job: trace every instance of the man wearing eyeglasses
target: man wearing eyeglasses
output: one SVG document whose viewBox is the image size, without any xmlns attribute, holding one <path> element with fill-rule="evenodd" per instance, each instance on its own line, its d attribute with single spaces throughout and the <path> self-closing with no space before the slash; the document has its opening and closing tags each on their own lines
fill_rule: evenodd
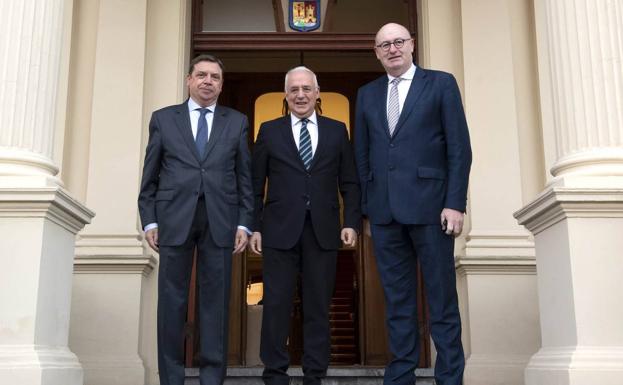
<svg viewBox="0 0 623 385">
<path fill-rule="evenodd" d="M 376 35 L 374 51 L 387 74 L 361 88 L 358 93 L 356 108 L 355 154 L 362 192 L 362 212 L 369 218 L 378 269 L 385 293 L 389 346 L 394 358 L 386 367 L 384 385 L 411 385 L 415 383 L 414 370 L 419 360 L 420 351 L 416 297 L 416 262 L 421 266 L 429 308 L 431 334 L 436 347 L 435 380 L 438 385 L 461 385 L 464 363 L 454 264 L 454 238 L 461 233 L 466 205 L 468 180 L 471 163 L 471 151 L 468 130 L 457 83 L 451 74 L 416 67 L 413 62 L 414 41 L 405 27 L 391 23 L 383 26 Z"/>
<path fill-rule="evenodd" d="M 255 200 L 255 215 L 254 232 L 250 241 L 251 251 L 263 254 L 263 278 L 264 288 L 260 356 L 264 364 L 263 380 L 266 385 L 289 385 L 288 371 L 289 361 L 287 346 L 290 317 L 298 276 L 301 276 L 303 319 L 303 352 L 302 363 L 305 385 L 320 385 L 329 364 L 330 346 L 329 309 L 335 280 L 337 252 L 342 242 L 347 247 L 355 247 L 360 220 L 360 192 L 352 149 L 344 123 L 316 114 L 315 107 L 320 94 L 316 76 L 310 69 L 301 66 L 288 71 L 285 78 L 285 96 L 290 114 L 262 124 L 253 150 L 252 165 L 252 177 Z M 338 192 L 343 200 L 343 223 L 340 225 L 340 208 Z"/>
</svg>

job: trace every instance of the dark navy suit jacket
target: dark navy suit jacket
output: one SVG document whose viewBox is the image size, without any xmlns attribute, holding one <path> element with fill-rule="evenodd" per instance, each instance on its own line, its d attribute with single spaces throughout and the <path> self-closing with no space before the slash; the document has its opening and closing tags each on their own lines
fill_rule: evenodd
<svg viewBox="0 0 623 385">
<path fill-rule="evenodd" d="M 216 105 L 209 139 L 203 159 L 199 158 L 192 132 L 187 102 L 170 106 L 154 112 L 149 125 L 149 140 L 146 151 L 141 187 L 138 202 L 141 221 L 144 226 L 150 223 L 159 223 L 159 245 L 172 246 L 180 245 L 187 239 L 194 216 L 200 191 L 204 193 L 211 237 L 219 247 L 232 247 L 238 224 L 251 229 L 253 202 L 250 169 L 250 154 L 248 148 L 248 121 L 246 116 L 230 108 Z"/>
<path fill-rule="evenodd" d="M 358 93 L 356 111 L 355 142 L 355 156 L 362 189 L 362 210 L 373 224 L 386 224 L 394 220 L 403 224 L 439 224 L 442 208 L 449 208 L 465 212 L 466 206 L 468 179 L 471 162 L 471 151 L 468 131 L 458 86 L 453 76 L 444 72 L 429 70 L 418 67 L 415 73 L 393 136 L 389 135 L 386 110 L 388 77 L 384 76 L 362 87 Z"/>
</svg>

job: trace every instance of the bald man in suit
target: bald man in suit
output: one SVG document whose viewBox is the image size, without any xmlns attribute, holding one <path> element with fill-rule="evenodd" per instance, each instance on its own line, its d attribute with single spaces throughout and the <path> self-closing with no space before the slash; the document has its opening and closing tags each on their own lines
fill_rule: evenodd
<svg viewBox="0 0 623 385">
<path fill-rule="evenodd" d="M 431 333 L 437 351 L 435 378 L 437 385 L 461 385 L 463 376 L 464 355 L 461 343 L 461 324 L 458 306 L 454 260 L 454 237 L 461 233 L 466 205 L 468 180 L 471 162 L 471 150 L 467 125 L 457 84 L 452 74 L 415 67 L 413 60 L 414 41 L 406 27 L 390 22 L 379 30 L 375 39 L 375 53 L 387 74 L 359 89 L 356 106 L 355 155 L 362 191 L 362 210 L 369 218 L 378 269 L 385 293 L 389 346 L 394 358 L 386 367 L 384 385 L 414 385 L 415 379 L 414 370 L 419 360 L 419 336 L 416 297 L 416 264 L 418 260 L 421 266 L 429 308 Z"/>
</svg>

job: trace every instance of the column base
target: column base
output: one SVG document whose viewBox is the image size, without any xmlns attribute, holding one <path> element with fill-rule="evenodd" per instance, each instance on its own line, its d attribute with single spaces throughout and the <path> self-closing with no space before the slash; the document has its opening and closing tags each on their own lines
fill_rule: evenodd
<svg viewBox="0 0 623 385">
<path fill-rule="evenodd" d="M 597 347 L 575 346 L 576 347 L 543 348 L 532 357 L 525 371 L 526 385 L 581 385 L 588 384 L 611 385 L 620 385 L 623 381 L 623 347 Z"/>
<path fill-rule="evenodd" d="M 515 384 L 519 385 L 524 383 L 524 372 L 526 365 L 530 359 L 530 355 L 486 354 L 472 354 L 466 361 L 464 380 L 464 385 L 504 385 Z"/>
<path fill-rule="evenodd" d="M 80 359 L 84 369 L 85 384 L 94 385 L 129 385 L 144 384 L 146 371 L 141 358 L 137 355 L 125 356 L 121 355 L 108 356 L 102 355 L 91 357 L 84 357 L 82 354 Z"/>
<path fill-rule="evenodd" d="M 68 348 L 31 345 L 0 345 L 0 384 L 41 385 L 83 385 L 83 370 L 76 356 Z"/>
<path fill-rule="evenodd" d="M 144 322 L 155 322 L 156 314 L 144 310 L 143 296 L 147 278 L 158 262 L 150 253 L 146 253 L 140 240 L 138 234 L 81 234 L 80 240 L 76 244 L 76 257 L 74 261 L 73 290 L 69 347 L 77 354 L 84 369 L 85 383 L 91 385 L 133 385 L 145 383 L 146 371 L 144 362 L 141 356 L 141 335 L 155 336 L 155 329 L 147 331 L 143 330 Z M 155 349 L 148 352 L 155 355 Z M 145 316 L 150 321 L 142 321 Z"/>
<path fill-rule="evenodd" d="M 0 187 L 7 188 L 39 188 L 63 186 L 62 182 L 57 176 L 59 170 L 50 159 L 43 155 L 29 151 L 12 148 L 2 147 L 0 153 Z"/>
</svg>

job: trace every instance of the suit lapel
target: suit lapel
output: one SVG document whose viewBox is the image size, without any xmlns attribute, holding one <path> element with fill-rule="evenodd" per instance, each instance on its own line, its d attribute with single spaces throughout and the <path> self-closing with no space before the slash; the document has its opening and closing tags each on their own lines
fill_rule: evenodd
<svg viewBox="0 0 623 385">
<path fill-rule="evenodd" d="M 387 99 L 388 79 L 386 75 L 379 79 L 376 85 L 377 89 L 375 94 L 379 96 L 381 102 L 380 106 L 378 110 L 378 120 L 382 128 L 387 136 L 390 137 L 389 133 L 389 129 L 387 117 Z"/>
<path fill-rule="evenodd" d="M 413 111 L 418 100 L 422 93 L 425 88 L 427 81 L 426 77 L 426 73 L 423 69 L 418 67 L 415 72 L 405 101 L 398 121 L 395 128 L 394 133 L 394 137 L 397 135 L 400 129 L 408 117 Z M 387 118 L 384 119 L 387 121 Z"/>
<path fill-rule="evenodd" d="M 190 118 L 188 108 L 188 103 L 186 102 L 177 106 L 175 120 L 178 129 L 183 139 L 196 159 L 200 161 L 198 152 L 195 145 L 195 141 L 192 134 L 192 130 L 190 122 Z"/>
<path fill-rule="evenodd" d="M 313 169 L 318 160 L 321 156 L 322 152 L 326 149 L 327 133 L 328 127 L 324 123 L 321 118 L 321 117 L 317 115 L 318 139 L 317 147 L 315 153 L 314 151 L 312 161 L 309 169 Z"/>
<path fill-rule="evenodd" d="M 219 138 L 225 129 L 228 123 L 227 118 L 227 110 L 224 109 L 217 104 L 214 110 L 214 114 L 211 128 L 210 129 L 210 133 L 204 154 L 204 159 L 200 159 L 203 161 L 214 147 Z"/>
</svg>

